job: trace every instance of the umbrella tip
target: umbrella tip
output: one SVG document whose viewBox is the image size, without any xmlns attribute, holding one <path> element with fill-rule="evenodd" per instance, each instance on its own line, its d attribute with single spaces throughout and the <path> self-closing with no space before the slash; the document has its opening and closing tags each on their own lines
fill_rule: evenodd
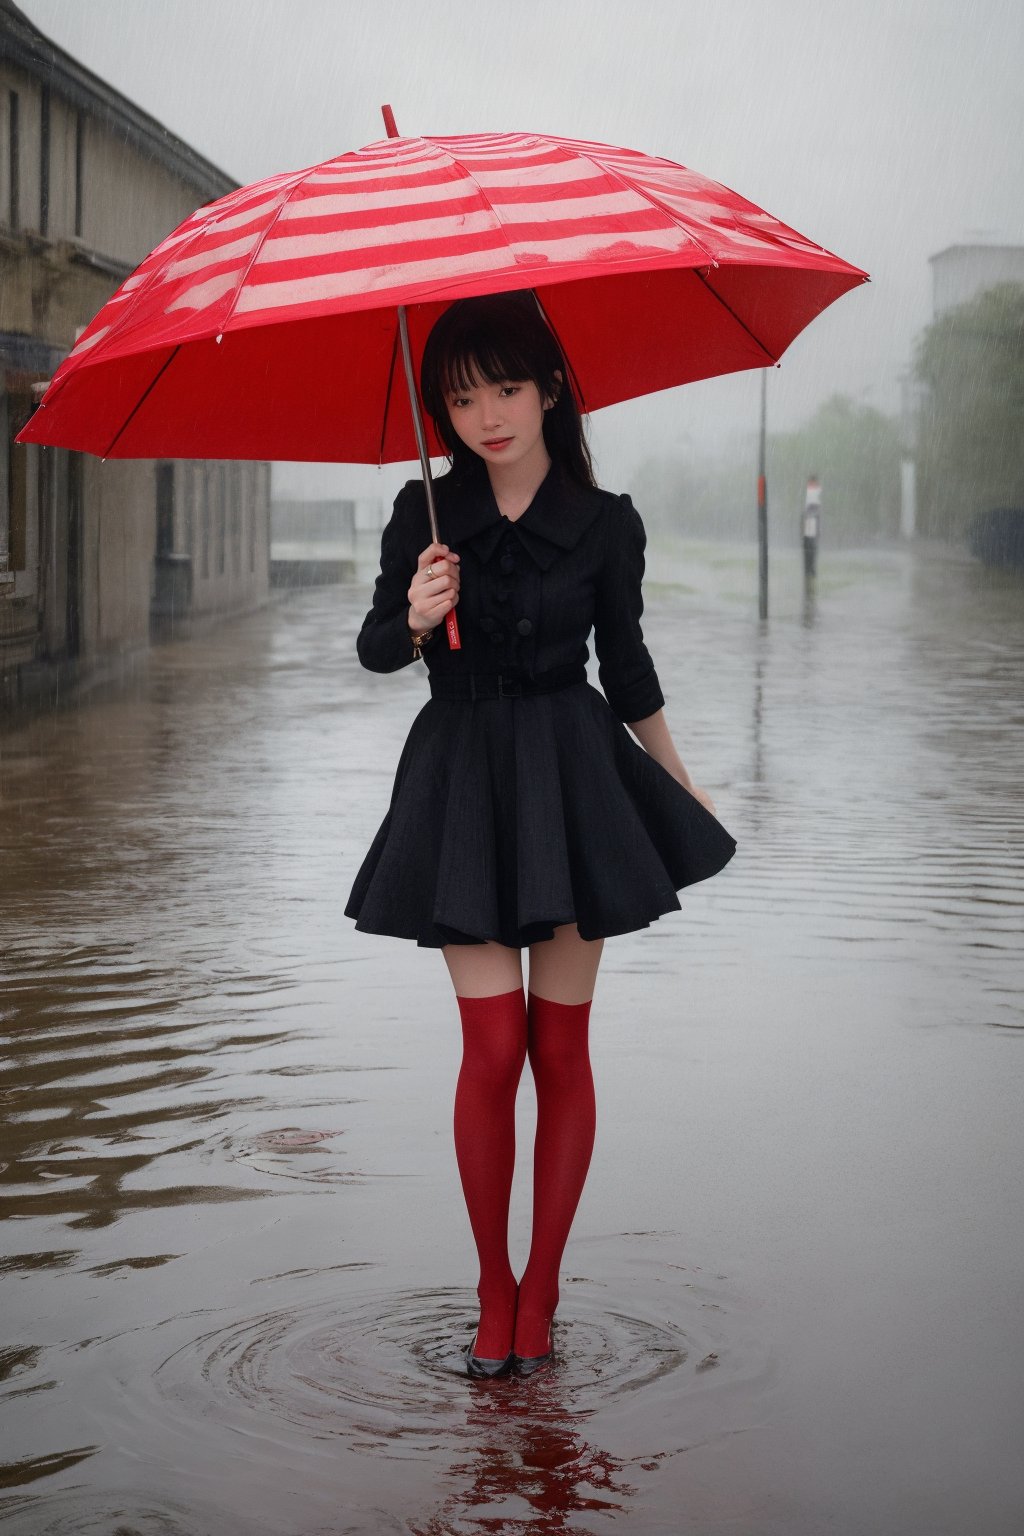
<svg viewBox="0 0 1024 1536">
<path fill-rule="evenodd" d="M 381 107 L 382 114 L 388 138 L 396 138 L 400 136 L 397 128 L 393 111 L 390 105 L 386 104 Z"/>
</svg>

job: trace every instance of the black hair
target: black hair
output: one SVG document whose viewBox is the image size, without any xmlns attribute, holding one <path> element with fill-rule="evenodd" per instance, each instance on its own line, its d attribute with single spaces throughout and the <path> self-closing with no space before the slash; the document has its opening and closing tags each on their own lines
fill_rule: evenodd
<svg viewBox="0 0 1024 1536">
<path fill-rule="evenodd" d="M 491 383 L 533 381 L 543 400 L 554 397 L 555 403 L 544 412 L 544 441 L 551 459 L 583 486 L 597 486 L 574 389 L 572 370 L 531 289 L 458 300 L 445 310 L 429 333 L 422 358 L 420 383 L 423 401 L 456 472 L 481 459 L 460 440 L 452 425 L 446 399 L 448 390 L 468 390 L 476 380 Z"/>
</svg>

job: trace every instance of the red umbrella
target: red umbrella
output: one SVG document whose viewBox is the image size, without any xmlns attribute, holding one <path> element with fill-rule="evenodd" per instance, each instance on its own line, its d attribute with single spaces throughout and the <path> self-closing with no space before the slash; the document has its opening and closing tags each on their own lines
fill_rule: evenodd
<svg viewBox="0 0 1024 1536">
<path fill-rule="evenodd" d="M 108 457 L 245 458 L 381 463 L 412 459 L 418 453 L 412 415 L 392 404 L 402 307 L 408 307 L 412 351 L 417 357 L 434 320 L 453 299 L 532 287 L 573 364 L 582 407 L 589 410 L 701 378 L 772 364 L 816 314 L 868 276 L 727 189 L 669 160 L 591 142 L 522 132 L 466 136 L 385 139 L 309 168 L 268 177 L 200 207 L 150 254 L 96 315 L 59 368 L 18 442 L 52 444 Z M 443 451 L 430 432 L 429 451 Z"/>
<path fill-rule="evenodd" d="M 266 178 L 200 207 L 151 253 L 95 316 L 58 370 L 20 441 L 56 444 L 108 457 L 230 457 L 379 463 L 416 457 L 409 412 L 387 409 L 395 357 L 397 305 L 409 305 L 414 351 L 446 304 L 469 295 L 533 287 L 568 352 L 589 410 L 693 380 L 775 362 L 812 318 L 868 275 L 783 225 L 736 194 L 670 161 L 579 140 L 510 133 L 438 138 L 390 138 L 307 169 Z"/>
</svg>

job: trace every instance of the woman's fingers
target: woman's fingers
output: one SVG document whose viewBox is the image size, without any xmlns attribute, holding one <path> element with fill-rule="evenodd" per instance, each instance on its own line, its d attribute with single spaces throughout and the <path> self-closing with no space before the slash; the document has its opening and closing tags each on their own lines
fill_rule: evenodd
<svg viewBox="0 0 1024 1536">
<path fill-rule="evenodd" d="M 408 593 L 409 602 L 415 610 L 431 622 L 438 622 L 458 602 L 459 588 L 459 556 L 450 551 L 447 545 L 435 541 L 421 552 L 418 558 L 417 569 Z"/>
<path fill-rule="evenodd" d="M 447 546 L 440 544 L 431 544 L 419 557 L 417 576 L 413 579 L 425 586 L 434 580 L 458 586 L 459 568 L 459 556 L 450 552 Z"/>
<path fill-rule="evenodd" d="M 459 560 L 459 555 L 451 552 L 446 544 L 434 542 L 421 552 L 418 558 L 418 574 L 425 571 L 427 567 L 433 565 L 435 572 L 442 564 L 446 565 L 450 562 L 457 567 Z"/>
</svg>

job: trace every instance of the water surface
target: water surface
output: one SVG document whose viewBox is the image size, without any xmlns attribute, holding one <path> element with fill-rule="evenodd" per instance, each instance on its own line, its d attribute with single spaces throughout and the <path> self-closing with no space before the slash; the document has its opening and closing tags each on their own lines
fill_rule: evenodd
<svg viewBox="0 0 1024 1536">
<path fill-rule="evenodd" d="M 459 1031 L 441 954 L 357 932 L 341 912 L 358 864 L 386 808 L 396 759 L 426 689 L 422 667 L 383 677 L 360 670 L 353 650 L 369 584 L 295 596 L 195 642 L 158 648 L 134 684 L 3 732 L 0 765 L 3 836 L 3 1345 L 0 1525 L 16 1533 L 163 1536 L 612 1531 L 862 1536 L 1019 1531 L 1024 1495 L 1019 1448 L 1022 1400 L 1020 1165 L 1024 603 L 1018 582 L 936 549 L 822 552 L 816 595 L 805 596 L 794 551 L 773 556 L 770 623 L 757 623 L 755 558 L 748 547 L 684 543 L 651 551 L 646 629 L 679 750 L 740 846 L 723 874 L 682 894 L 683 911 L 607 943 L 591 1019 L 599 1118 L 594 1162 L 565 1257 L 555 1370 L 531 1382 L 470 1383 L 460 1356 L 475 1327 L 475 1258 L 450 1136 Z M 532 1088 L 521 1088 L 512 1234 L 517 1273 L 528 1253 Z"/>
</svg>

